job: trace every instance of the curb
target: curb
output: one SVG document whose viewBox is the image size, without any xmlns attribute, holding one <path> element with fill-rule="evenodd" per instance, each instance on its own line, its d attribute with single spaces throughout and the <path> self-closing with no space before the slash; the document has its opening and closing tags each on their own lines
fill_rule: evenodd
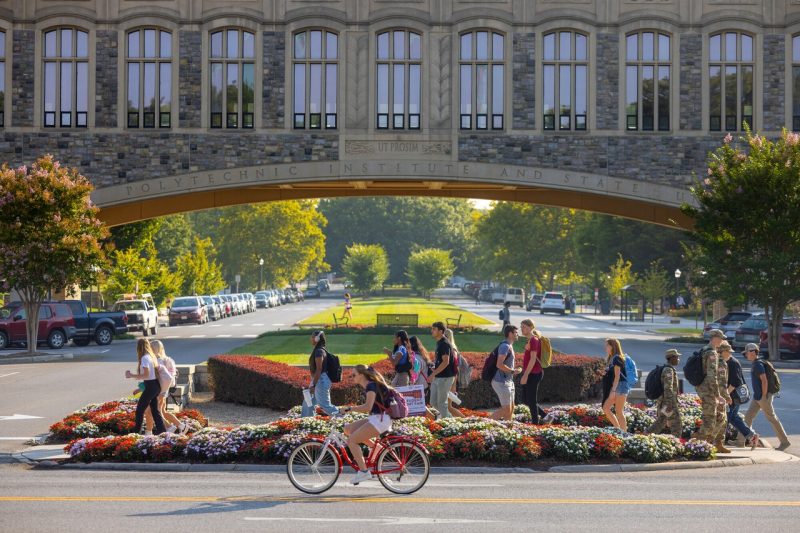
<svg viewBox="0 0 800 533">
<path fill-rule="evenodd" d="M 75 358 L 74 353 L 65 353 L 61 354 L 52 354 L 44 356 L 11 357 L 7 358 L 0 358 L 0 365 L 5 364 L 35 363 L 58 361 L 59 360 L 71 360 Z"/>
<path fill-rule="evenodd" d="M 551 467 L 548 471 L 552 473 L 575 473 L 640 472 L 667 471 L 701 469 L 756 465 L 761 464 L 774 464 L 795 461 L 799 459 L 789 454 L 782 453 L 778 458 L 773 455 L 760 457 L 743 457 L 723 459 L 718 459 L 710 461 L 695 461 L 676 463 L 634 464 L 588 465 L 568 465 Z"/>
</svg>

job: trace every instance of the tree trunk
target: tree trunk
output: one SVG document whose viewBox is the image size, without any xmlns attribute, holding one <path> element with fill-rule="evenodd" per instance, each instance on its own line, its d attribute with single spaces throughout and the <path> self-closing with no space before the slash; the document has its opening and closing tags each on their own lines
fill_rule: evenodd
<svg viewBox="0 0 800 533">
<path fill-rule="evenodd" d="M 38 331 L 39 327 L 38 320 L 38 314 L 43 298 L 38 295 L 32 294 L 32 292 L 24 289 L 20 294 L 26 314 L 27 354 L 31 355 L 35 353 L 38 347 Z"/>
<path fill-rule="evenodd" d="M 768 306 L 765 310 L 768 323 L 768 343 L 769 359 L 775 361 L 780 359 L 780 341 L 782 330 L 782 318 L 787 304 L 777 304 L 772 306 Z"/>
</svg>

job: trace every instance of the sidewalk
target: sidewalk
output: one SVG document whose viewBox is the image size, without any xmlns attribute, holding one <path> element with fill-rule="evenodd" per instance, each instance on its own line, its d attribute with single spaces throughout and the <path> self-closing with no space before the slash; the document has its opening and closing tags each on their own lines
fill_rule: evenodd
<svg viewBox="0 0 800 533">
<path fill-rule="evenodd" d="M 603 323 L 614 326 L 640 328 L 644 330 L 668 329 L 695 328 L 696 324 L 698 329 L 702 329 L 703 325 L 701 321 L 696 323 L 693 318 L 677 317 L 673 317 L 662 315 L 646 315 L 644 321 L 625 321 L 621 319 L 619 313 L 606 315 L 598 314 L 594 314 L 591 312 L 577 312 L 574 316 Z M 678 323 L 672 323 L 671 320 L 678 320 Z"/>
</svg>

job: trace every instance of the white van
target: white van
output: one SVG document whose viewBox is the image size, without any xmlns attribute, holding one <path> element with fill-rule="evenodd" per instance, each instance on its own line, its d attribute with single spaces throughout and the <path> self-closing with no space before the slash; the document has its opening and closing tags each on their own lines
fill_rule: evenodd
<svg viewBox="0 0 800 533">
<path fill-rule="evenodd" d="M 520 307 L 525 307 L 525 293 L 523 289 L 519 288 L 508 288 L 504 289 L 494 289 L 492 293 L 492 301 L 495 303 L 500 303 L 509 302 L 513 305 L 517 305 Z"/>
</svg>

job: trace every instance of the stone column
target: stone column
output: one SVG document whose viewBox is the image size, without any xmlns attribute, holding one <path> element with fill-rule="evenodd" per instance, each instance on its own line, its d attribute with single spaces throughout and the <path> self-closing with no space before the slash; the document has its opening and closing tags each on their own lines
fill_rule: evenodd
<svg viewBox="0 0 800 533">
<path fill-rule="evenodd" d="M 111 31 L 99 30 L 96 33 L 96 78 L 95 125 L 99 127 L 117 127 L 118 83 L 118 33 L 115 29 Z"/>
<path fill-rule="evenodd" d="M 702 64 L 702 36 L 697 34 L 680 34 L 680 41 L 679 101 L 680 111 L 680 130 L 701 130 L 703 113 L 702 104 Z"/>
<path fill-rule="evenodd" d="M 284 32 L 263 32 L 263 66 L 262 107 L 262 126 L 266 128 L 284 129 L 284 124 L 286 95 L 285 62 L 286 37 Z"/>
<path fill-rule="evenodd" d="M 513 108 L 513 119 L 512 124 L 514 129 L 534 129 L 536 113 L 535 108 L 535 43 L 536 33 L 515 33 L 513 37 L 513 98 L 512 102 Z"/>
<path fill-rule="evenodd" d="M 178 82 L 179 92 L 179 123 L 182 128 L 200 128 L 202 124 L 201 118 L 202 106 L 202 66 L 203 56 L 201 31 L 179 31 L 179 78 Z"/>
<path fill-rule="evenodd" d="M 597 34 L 596 57 L 597 66 L 596 101 L 596 129 L 601 130 L 605 129 L 612 130 L 618 129 L 619 83 L 619 35 L 615 33 L 601 33 Z"/>
<path fill-rule="evenodd" d="M 762 95 L 763 109 L 763 126 L 755 124 L 757 130 L 771 130 L 776 131 L 782 129 L 785 125 L 785 75 L 786 47 L 784 34 L 765 34 L 763 44 L 763 91 Z M 787 126 L 790 130 L 792 125 Z"/>
<path fill-rule="evenodd" d="M 33 126 L 34 108 L 34 96 L 35 32 L 31 30 L 13 30 L 12 86 L 11 90 L 12 100 L 12 124 L 6 123 L 6 126 Z"/>
</svg>

